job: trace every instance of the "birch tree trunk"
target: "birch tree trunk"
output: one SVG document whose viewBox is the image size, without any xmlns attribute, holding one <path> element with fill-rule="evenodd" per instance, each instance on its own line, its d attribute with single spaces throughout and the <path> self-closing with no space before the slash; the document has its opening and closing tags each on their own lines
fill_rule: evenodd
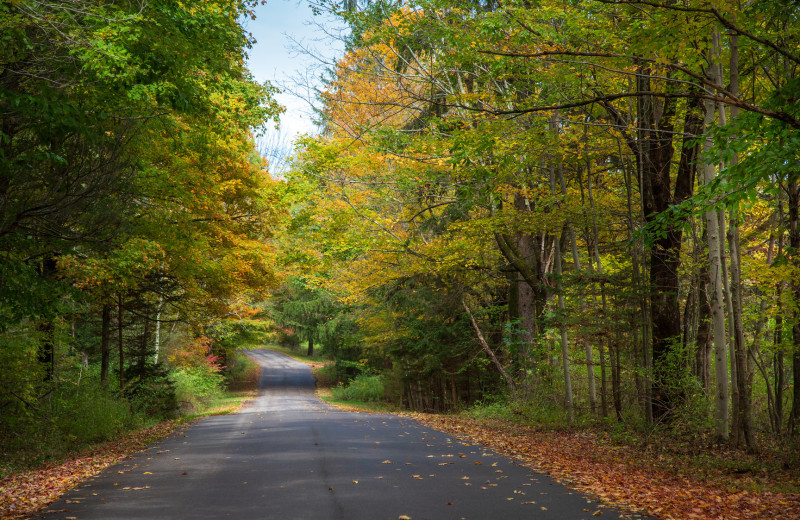
<svg viewBox="0 0 800 520">
<path fill-rule="evenodd" d="M 718 213 L 716 208 L 711 207 L 704 212 L 707 233 L 709 261 L 709 291 L 715 359 L 715 424 L 718 441 L 727 442 L 729 434 L 727 354 L 724 302 L 720 244 L 721 240 Z M 705 100 L 705 110 L 704 127 L 706 132 L 703 149 L 707 153 L 711 148 L 713 144 L 710 130 L 714 122 L 715 104 L 713 100 Z M 710 184 L 715 178 L 715 164 L 704 164 L 704 184 Z"/>
</svg>

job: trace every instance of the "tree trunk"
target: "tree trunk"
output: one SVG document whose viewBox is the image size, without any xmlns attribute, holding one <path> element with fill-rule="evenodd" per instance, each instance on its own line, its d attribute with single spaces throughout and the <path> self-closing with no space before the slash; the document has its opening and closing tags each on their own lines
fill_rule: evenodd
<svg viewBox="0 0 800 520">
<path fill-rule="evenodd" d="M 711 387 L 711 367 L 712 349 L 710 305 L 706 288 L 709 275 L 707 266 L 703 264 L 700 269 L 697 277 L 698 287 L 697 296 L 698 316 L 697 320 L 698 324 L 696 338 L 695 342 L 696 346 L 695 357 L 695 373 L 700 381 L 703 388 L 707 393 Z M 707 233 L 703 233 L 704 242 L 707 242 Z"/>
<path fill-rule="evenodd" d="M 706 230 L 708 242 L 709 266 L 709 290 L 715 358 L 715 381 L 716 385 L 715 400 L 715 416 L 716 432 L 718 440 L 723 442 L 727 441 L 729 436 L 727 353 L 723 287 L 720 247 L 721 242 L 718 213 L 716 209 L 712 207 L 704 212 L 706 223 Z M 706 132 L 704 143 L 704 151 L 708 152 L 713 144 L 710 130 L 714 122 L 715 106 L 713 100 L 705 100 L 705 107 L 706 111 L 704 125 Z M 715 164 L 706 164 L 704 168 L 704 183 L 709 184 L 715 179 Z"/>
<path fill-rule="evenodd" d="M 39 345 L 37 356 L 39 361 L 44 367 L 43 381 L 53 381 L 55 374 L 55 324 L 52 318 L 48 318 L 37 327 L 41 333 L 41 341 Z M 55 278 L 57 269 L 57 262 L 55 254 L 47 254 L 42 261 L 40 269 L 40 276 L 46 280 L 51 280 Z"/>
<path fill-rule="evenodd" d="M 124 363 L 123 333 L 123 306 L 121 293 L 118 293 L 117 305 L 118 325 L 118 351 L 119 373 L 119 387 L 121 391 L 124 387 L 125 380 Z"/>
<path fill-rule="evenodd" d="M 161 317 L 163 309 L 163 296 L 159 294 L 159 298 L 157 306 L 155 330 L 154 337 L 154 364 L 158 363 L 161 345 Z"/>
<path fill-rule="evenodd" d="M 792 404 L 789 427 L 792 434 L 797 434 L 800 426 L 800 311 L 796 305 L 793 311 L 792 342 L 793 351 L 792 360 L 793 385 Z M 800 187 L 798 183 L 798 175 L 794 174 L 787 182 L 789 223 L 789 241 L 792 251 L 791 258 L 795 267 L 800 268 Z M 791 287 L 795 302 L 800 302 L 800 281 L 796 277 L 792 282 Z"/>
<path fill-rule="evenodd" d="M 506 382 L 510 392 L 515 392 L 515 386 L 514 382 L 489 346 L 482 333 L 466 301 L 462 300 L 462 305 L 466 312 L 476 333 L 480 344 L 491 360 L 500 374 Z"/>
<path fill-rule="evenodd" d="M 590 408 L 593 415 L 596 413 L 597 401 L 594 368 L 593 350 L 591 344 L 583 337 L 582 342 L 586 358 L 588 390 L 589 392 Z M 568 221 L 571 248 L 574 268 L 577 273 L 581 273 L 581 264 L 577 244 L 575 231 L 571 221 Z M 586 315 L 587 308 L 585 299 L 582 294 L 578 296 L 579 301 L 579 305 L 582 315 Z M 567 192 L 566 183 L 562 170 L 560 173 L 560 179 L 562 195 L 566 196 Z"/>
<path fill-rule="evenodd" d="M 554 237 L 554 270 L 559 312 L 560 314 L 559 321 L 562 368 L 564 373 L 565 403 L 570 422 L 574 422 L 573 396 L 572 389 L 570 369 L 568 336 L 564 321 L 565 317 L 565 299 L 562 278 L 562 242 L 569 230 L 569 222 L 565 222 L 561 234 L 561 239 Z M 556 169 L 551 164 L 550 171 L 550 179 L 551 195 L 556 198 Z M 559 158 L 557 167 L 559 177 L 563 184 L 563 166 Z M 550 126 L 557 138 L 557 116 Z"/>
<path fill-rule="evenodd" d="M 783 407 L 784 401 L 784 379 L 785 375 L 783 337 L 783 316 L 782 293 L 784 285 L 780 280 L 776 285 L 775 289 L 776 293 L 775 299 L 777 308 L 773 338 L 774 357 L 773 358 L 773 369 L 775 376 L 775 410 L 774 414 L 775 434 L 780 435 L 783 430 L 783 425 L 784 411 Z M 783 239 L 784 232 L 780 224 L 783 220 L 783 206 L 781 193 L 779 191 L 778 198 L 778 226 L 777 237 L 778 257 L 783 258 Z"/>
<path fill-rule="evenodd" d="M 595 210 L 591 170 L 587 161 L 587 190 L 590 209 L 592 217 L 592 230 L 591 239 L 587 240 L 587 244 L 591 244 L 589 248 L 590 259 L 593 255 L 597 268 L 597 272 L 601 279 L 600 283 L 602 319 L 607 319 L 607 304 L 605 288 L 605 284 L 602 279 L 604 275 L 602 262 L 599 253 L 599 233 Z M 607 383 L 605 355 L 607 340 L 600 342 L 599 347 L 600 351 L 601 381 L 601 408 L 603 417 L 608 417 L 607 388 Z"/>
<path fill-rule="evenodd" d="M 637 96 L 637 139 L 627 136 L 627 142 L 636 159 L 644 217 L 648 223 L 653 223 L 658 215 L 691 196 L 697 146 L 684 146 L 675 181 L 674 193 L 671 188 L 671 167 L 674 150 L 673 146 L 676 103 L 673 98 L 652 96 L 651 71 L 646 67 L 640 67 L 636 74 L 636 89 L 641 95 Z M 650 318 L 653 372 L 652 389 L 652 407 L 654 420 L 663 420 L 683 397 L 673 384 L 676 376 L 670 369 L 673 346 L 680 338 L 679 269 L 682 235 L 682 221 L 666 224 L 666 229 L 659 233 L 650 249 Z M 684 129 L 684 144 L 695 139 L 702 122 L 698 114 L 699 100 L 690 100 L 686 111 Z M 610 105 L 606 104 L 606 108 L 620 124 L 628 125 Z"/>
<path fill-rule="evenodd" d="M 556 284 L 558 295 L 558 307 L 561 315 L 559 321 L 561 349 L 562 365 L 564 373 L 565 399 L 566 406 L 570 421 L 574 421 L 573 397 L 571 380 L 569 356 L 569 345 L 566 327 L 564 323 L 565 315 L 565 306 L 563 290 L 563 286 L 561 281 L 562 271 L 562 263 L 560 241 L 556 239 L 555 246 L 555 268 Z"/>
<path fill-rule="evenodd" d="M 622 371 L 621 367 L 620 348 L 619 342 L 612 342 L 613 348 L 611 351 L 612 365 L 612 389 L 615 413 L 616 417 L 619 422 L 623 422 L 622 407 L 622 399 L 621 376 Z"/>
<path fill-rule="evenodd" d="M 101 362 L 100 379 L 101 385 L 106 386 L 107 384 L 109 363 L 110 351 L 109 345 L 111 336 L 111 305 L 107 304 L 103 304 L 101 318 L 101 340 L 100 344 L 101 358 Z"/>
<path fill-rule="evenodd" d="M 314 353 L 314 341 L 313 337 L 309 336 L 308 341 L 307 356 L 311 357 Z"/>
</svg>

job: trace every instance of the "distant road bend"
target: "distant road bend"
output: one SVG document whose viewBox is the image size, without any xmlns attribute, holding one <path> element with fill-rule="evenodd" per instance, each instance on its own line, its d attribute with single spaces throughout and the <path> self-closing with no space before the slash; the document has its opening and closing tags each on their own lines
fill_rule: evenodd
<svg viewBox="0 0 800 520">
<path fill-rule="evenodd" d="M 442 519 L 493 520 L 571 520 L 628 517 L 482 447 L 465 443 L 406 419 L 387 414 L 362 414 L 340 411 L 314 398 L 314 380 L 307 365 L 272 351 L 258 349 L 250 354 L 263 366 L 260 396 L 238 414 L 207 418 L 112 467 L 69 492 L 39 517 L 44 519 L 109 520 L 165 519 L 310 520 L 438 520 Z"/>
</svg>

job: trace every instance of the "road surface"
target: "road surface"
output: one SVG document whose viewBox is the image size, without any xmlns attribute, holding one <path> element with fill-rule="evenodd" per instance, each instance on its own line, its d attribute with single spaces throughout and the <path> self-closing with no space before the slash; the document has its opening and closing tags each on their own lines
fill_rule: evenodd
<svg viewBox="0 0 800 520">
<path fill-rule="evenodd" d="M 307 365 L 267 350 L 252 351 L 252 355 L 263 367 L 260 396 L 238 414 L 207 418 L 110 468 L 76 488 L 51 505 L 40 518 L 70 520 L 205 519 L 270 520 L 380 520 L 501 519 L 572 520 L 622 517 L 619 513 L 484 448 L 466 443 L 406 419 L 386 414 L 362 414 L 340 411 L 314 398 L 314 380 Z"/>
</svg>

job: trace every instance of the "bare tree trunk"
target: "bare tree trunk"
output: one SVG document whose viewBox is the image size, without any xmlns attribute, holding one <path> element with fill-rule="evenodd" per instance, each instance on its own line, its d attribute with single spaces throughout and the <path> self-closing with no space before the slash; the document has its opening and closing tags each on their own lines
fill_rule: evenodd
<svg viewBox="0 0 800 520">
<path fill-rule="evenodd" d="M 711 374 L 712 344 L 710 308 L 708 294 L 706 288 L 709 277 L 708 269 L 704 263 L 699 271 L 697 280 L 698 282 L 698 325 L 696 337 L 696 375 L 700 380 L 704 390 L 708 393 L 711 387 Z M 707 234 L 704 232 L 703 237 L 707 244 Z"/>
<path fill-rule="evenodd" d="M 566 406 L 570 421 L 574 421 L 573 397 L 571 380 L 569 354 L 569 345 L 566 327 L 564 323 L 565 306 L 563 290 L 563 286 L 561 281 L 562 271 L 562 262 L 560 249 L 560 241 L 557 240 L 555 246 L 555 271 L 558 296 L 558 308 L 561 313 L 560 328 L 560 336 L 562 363 L 564 374 L 565 394 Z"/>
<path fill-rule="evenodd" d="M 489 346 L 482 333 L 472 313 L 465 300 L 462 299 L 462 305 L 468 315 L 478 338 L 479 342 L 503 378 L 506 382 L 509 389 L 512 393 L 515 391 L 515 386 L 514 382 Z"/>
<path fill-rule="evenodd" d="M 785 376 L 783 338 L 783 315 L 782 300 L 783 282 L 778 281 L 775 289 L 776 293 L 775 300 L 778 308 L 777 308 L 773 338 L 774 353 L 773 362 L 773 371 L 775 375 L 775 410 L 774 414 L 775 434 L 780 435 L 783 430 L 783 425 L 784 411 L 783 407 L 784 395 L 784 378 Z M 780 223 L 783 221 L 783 204 L 781 192 L 779 190 L 778 195 L 778 235 L 777 239 L 778 255 L 779 259 L 783 257 L 783 239 L 784 232 Z"/>
<path fill-rule="evenodd" d="M 715 414 L 716 431 L 718 440 L 727 442 L 729 434 L 727 352 L 721 255 L 720 257 L 720 244 L 721 240 L 718 213 L 715 208 L 709 208 L 705 212 L 709 259 L 709 288 L 715 358 L 715 381 L 716 385 Z M 710 130 L 714 122 L 715 106 L 714 101 L 706 100 L 704 126 L 706 133 L 704 144 L 704 151 L 708 152 L 713 144 Z M 706 164 L 704 168 L 704 182 L 707 185 L 715 179 L 715 164 Z"/>
<path fill-rule="evenodd" d="M 593 415 L 596 413 L 597 401 L 595 380 L 594 367 L 593 350 L 591 344 L 584 338 L 582 343 L 586 357 L 588 388 L 589 392 L 590 408 Z M 576 272 L 580 273 L 581 269 L 581 264 L 579 255 L 574 227 L 570 221 L 568 221 L 571 247 L 574 268 Z M 582 314 L 586 315 L 586 304 L 584 296 L 579 294 L 579 304 Z M 560 179 L 562 194 L 566 197 L 566 182 L 562 171 L 560 174 Z"/>
<path fill-rule="evenodd" d="M 775 355 L 771 360 L 774 373 L 774 381 L 770 380 L 768 365 L 764 360 L 761 346 L 765 339 L 763 332 L 767 322 L 766 314 L 771 296 L 762 291 L 758 291 L 760 298 L 759 315 L 756 321 L 752 345 L 749 350 L 754 363 L 762 375 L 766 389 L 767 407 L 771 429 L 776 435 L 780 435 L 781 428 L 776 413 L 778 406 L 775 399 L 778 392 L 777 387 L 780 378 L 775 368 Z M 776 240 L 776 233 L 773 226 L 775 218 L 770 220 L 770 235 L 766 260 L 766 265 L 771 266 L 774 259 L 774 252 Z M 779 353 L 776 348 L 775 354 Z"/>
<path fill-rule="evenodd" d="M 158 363 L 161 345 L 161 318 L 163 307 L 163 296 L 159 295 L 156 314 L 156 322 L 154 338 L 154 364 Z"/>
<path fill-rule="evenodd" d="M 103 304 L 101 316 L 101 339 L 100 343 L 101 359 L 100 381 L 103 386 L 107 386 L 109 364 L 110 350 L 109 346 L 111 334 L 110 326 L 111 324 L 111 304 Z"/>
<path fill-rule="evenodd" d="M 611 352 L 612 362 L 612 388 L 615 412 L 618 421 L 622 422 L 623 418 L 622 413 L 622 400 L 621 377 L 622 369 L 621 371 L 620 345 L 616 342 L 614 342 Z"/>
<path fill-rule="evenodd" d="M 587 188 L 590 211 L 592 218 L 592 230 L 589 251 L 590 257 L 593 256 L 596 263 L 597 272 L 601 279 L 600 286 L 601 288 L 602 316 L 605 320 L 607 316 L 607 303 L 605 289 L 605 284 L 602 278 L 604 274 L 598 246 L 599 238 L 599 233 L 595 210 L 591 171 L 587 161 Z M 601 372 L 601 407 L 603 417 L 608 417 L 606 364 L 605 357 L 606 341 L 601 341 L 599 345 L 599 349 Z"/>
<path fill-rule="evenodd" d="M 573 396 L 570 369 L 568 334 L 564 323 L 565 315 L 565 299 L 562 278 L 562 240 L 569 231 L 570 223 L 566 221 L 561 232 L 561 238 L 556 236 L 554 240 L 554 269 L 558 306 L 561 315 L 559 321 L 562 368 L 564 373 L 565 403 L 570 422 L 574 422 Z M 556 168 L 551 164 L 550 169 L 550 181 L 551 195 L 555 198 L 557 194 L 556 185 Z M 551 121 L 551 129 L 555 135 L 555 139 L 558 140 L 558 116 L 557 113 Z M 559 156 L 557 162 L 558 175 L 563 184 L 563 166 Z"/>
<path fill-rule="evenodd" d="M 742 321 L 741 267 L 738 204 L 728 209 L 729 223 L 727 234 L 730 262 L 730 274 L 727 278 L 729 322 L 731 345 L 731 375 L 733 391 L 734 414 L 732 435 L 734 444 L 738 446 L 745 445 L 751 451 L 756 451 L 756 446 L 751 422 L 752 410 L 748 370 L 747 350 L 744 340 Z M 733 95 L 738 95 L 739 86 L 738 63 L 738 37 L 732 33 L 730 40 L 730 89 Z M 721 102 L 718 107 L 720 125 L 725 126 L 728 122 L 726 116 L 726 108 Z M 716 62 L 716 77 L 718 85 L 724 83 L 722 63 Z M 713 34 L 714 53 L 718 53 L 720 47 L 718 31 Z M 731 116 L 733 120 L 738 114 L 738 108 L 731 106 Z M 732 164 L 738 163 L 738 156 L 733 154 Z"/>
</svg>

